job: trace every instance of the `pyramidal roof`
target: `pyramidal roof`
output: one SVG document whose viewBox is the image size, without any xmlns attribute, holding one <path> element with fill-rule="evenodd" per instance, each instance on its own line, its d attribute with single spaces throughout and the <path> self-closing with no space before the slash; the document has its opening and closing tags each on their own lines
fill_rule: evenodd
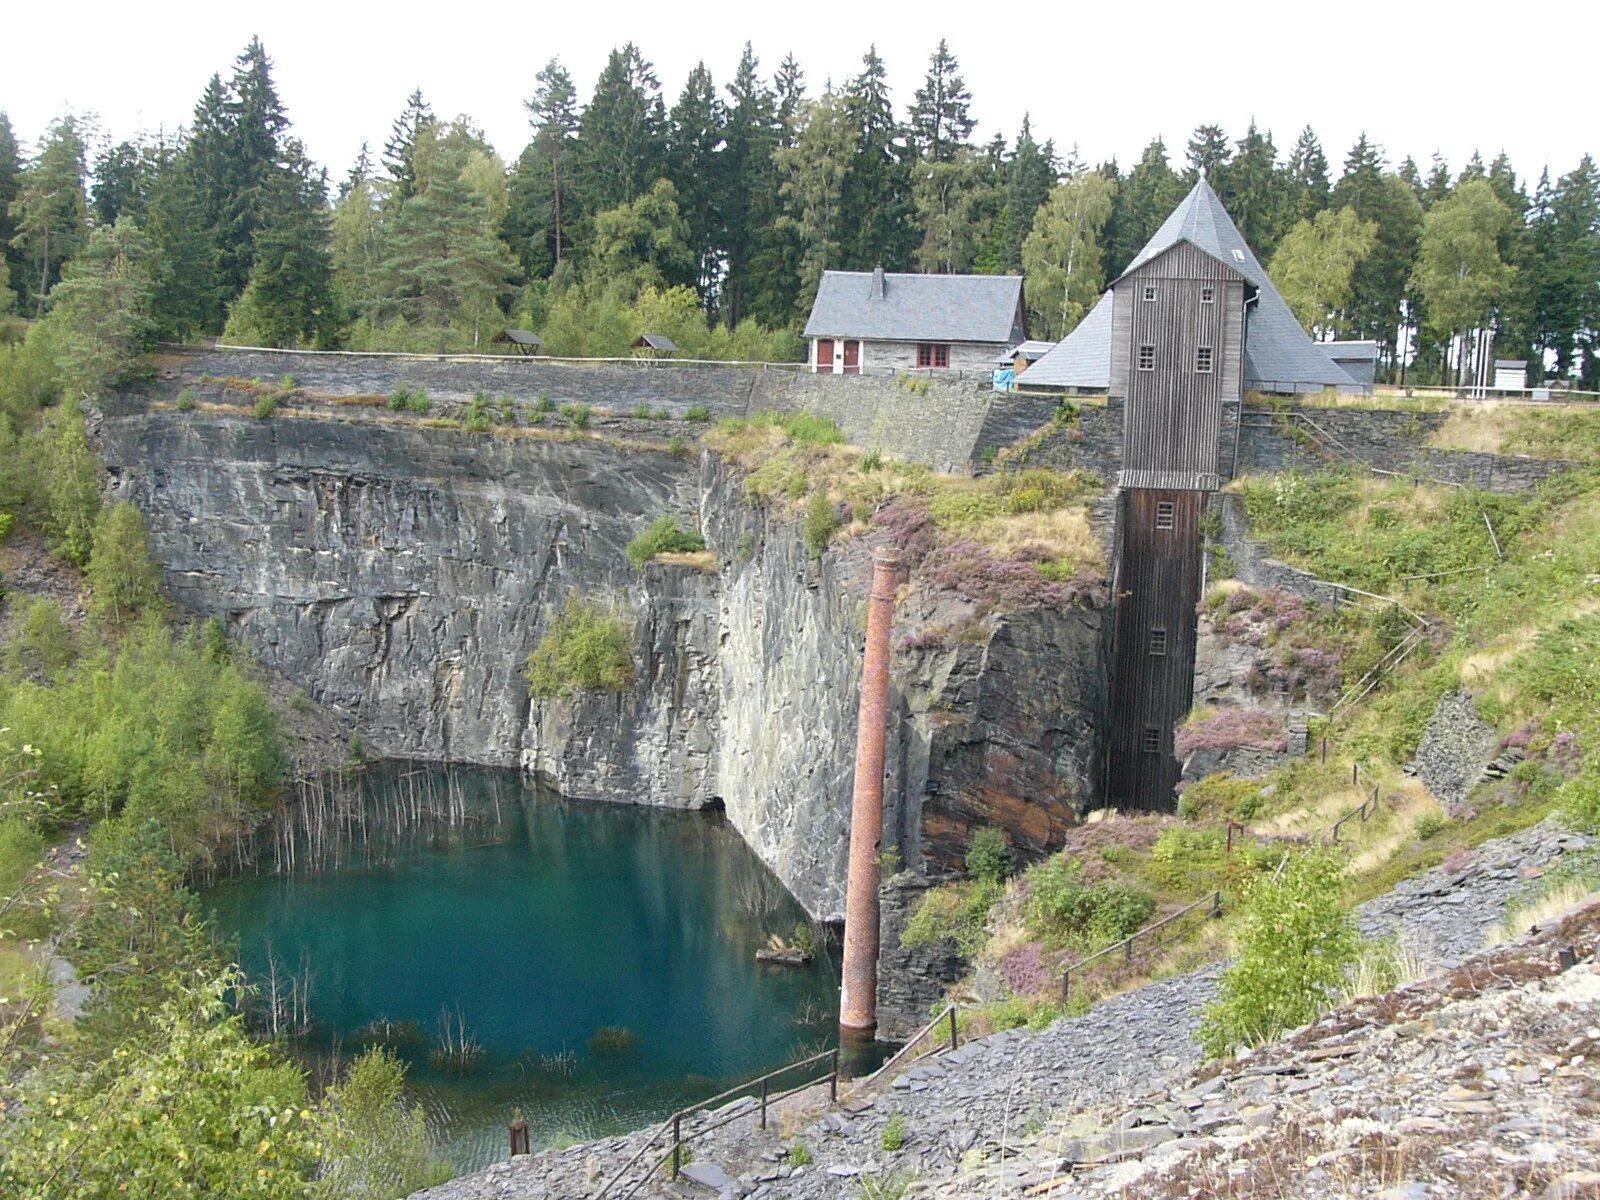
<svg viewBox="0 0 1600 1200">
<path fill-rule="evenodd" d="M 1287 306 L 1209 184 L 1202 177 L 1129 264 L 1127 272 L 1135 270 L 1180 241 L 1186 241 L 1244 276 L 1256 290 L 1256 299 L 1247 312 L 1244 388 L 1272 392 L 1318 391 L 1325 386 L 1352 386 L 1355 381 L 1316 347 Z M 1112 293 L 1108 290 L 1081 323 L 1053 350 L 1026 370 L 1026 386 L 1101 388 L 1109 386 Z"/>
</svg>

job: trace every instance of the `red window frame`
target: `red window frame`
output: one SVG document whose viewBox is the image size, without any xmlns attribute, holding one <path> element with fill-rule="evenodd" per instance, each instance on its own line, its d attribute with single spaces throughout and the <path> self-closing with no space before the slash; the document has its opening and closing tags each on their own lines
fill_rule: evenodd
<svg viewBox="0 0 1600 1200">
<path fill-rule="evenodd" d="M 919 343 L 917 349 L 917 368 L 948 369 L 950 364 L 949 354 L 950 348 L 948 344 L 938 343 Z"/>
</svg>

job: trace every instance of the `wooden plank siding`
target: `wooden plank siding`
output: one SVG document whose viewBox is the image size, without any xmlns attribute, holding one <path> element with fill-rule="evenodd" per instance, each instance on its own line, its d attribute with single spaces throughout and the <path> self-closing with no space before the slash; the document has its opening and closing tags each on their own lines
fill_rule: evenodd
<svg viewBox="0 0 1600 1200">
<path fill-rule="evenodd" d="M 1244 279 L 1235 271 L 1184 241 L 1119 279 L 1114 289 L 1111 395 L 1125 397 L 1124 452 L 1120 482 L 1125 487 L 1190 488 L 1213 491 L 1219 484 L 1218 462 L 1222 401 L 1238 399 L 1242 370 Z M 1197 354 L 1202 346 L 1211 350 L 1211 371 L 1199 372 Z M 1153 348 L 1153 369 L 1139 368 L 1140 347 Z M 1156 290 L 1155 300 L 1142 299 L 1147 286 Z M 1202 290 L 1213 288 L 1213 301 L 1203 301 Z"/>
<path fill-rule="evenodd" d="M 1115 808 L 1171 811 L 1181 768 L 1174 751 L 1174 731 L 1191 709 L 1198 607 L 1203 576 L 1203 540 L 1199 524 L 1208 496 L 1196 490 L 1125 490 L 1121 497 L 1121 553 L 1115 605 L 1107 796 Z M 1172 529 L 1157 528 L 1163 504 L 1172 504 Z M 1152 653 L 1152 633 L 1162 631 L 1164 653 Z M 1156 750 L 1147 749 L 1148 730 L 1156 730 Z"/>
</svg>

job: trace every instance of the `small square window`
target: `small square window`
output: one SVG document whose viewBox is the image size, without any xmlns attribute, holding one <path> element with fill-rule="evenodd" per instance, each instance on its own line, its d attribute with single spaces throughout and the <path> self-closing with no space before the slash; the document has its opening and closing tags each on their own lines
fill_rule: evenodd
<svg viewBox="0 0 1600 1200">
<path fill-rule="evenodd" d="M 1139 345 L 1138 354 L 1138 371 L 1153 371 L 1155 367 L 1155 346 L 1150 344 Z"/>
<path fill-rule="evenodd" d="M 1144 302 L 1154 302 L 1157 298 L 1158 293 L 1156 287 L 1152 285 L 1146 285 L 1143 289 L 1142 298 Z"/>
<path fill-rule="evenodd" d="M 1143 731 L 1142 746 L 1144 752 L 1148 754 L 1159 754 L 1161 750 L 1161 730 L 1159 726 L 1146 726 Z"/>
<path fill-rule="evenodd" d="M 1212 373 L 1213 347 L 1206 346 L 1196 347 L 1195 372 L 1200 373 Z"/>
<path fill-rule="evenodd" d="M 1157 530 L 1173 530 L 1175 526 L 1175 503 L 1169 501 L 1157 502 L 1156 509 L 1155 526 Z"/>
<path fill-rule="evenodd" d="M 1150 629 L 1148 652 L 1150 656 L 1167 656 L 1167 629 L 1158 627 Z"/>
<path fill-rule="evenodd" d="M 1213 303 L 1215 299 L 1215 289 L 1212 287 L 1205 287 L 1201 289 L 1200 299 L 1202 303 Z"/>
</svg>

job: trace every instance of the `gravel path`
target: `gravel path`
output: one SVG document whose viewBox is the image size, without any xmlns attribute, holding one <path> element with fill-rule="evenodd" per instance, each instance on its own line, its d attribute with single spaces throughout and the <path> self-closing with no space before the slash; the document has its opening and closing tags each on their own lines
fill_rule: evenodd
<svg viewBox="0 0 1600 1200">
<path fill-rule="evenodd" d="M 1083 1105 L 1117 1106 L 1188 1074 L 1200 1061 L 1192 1036 L 1202 1008 L 1214 996 L 1219 964 L 1108 999 L 1083 1016 L 1064 1019 L 1042 1031 L 1014 1030 L 983 1037 L 911 1068 L 878 1093 L 804 1120 L 790 1113 L 762 1134 L 743 1118 L 694 1142 L 696 1184 L 651 1180 L 640 1196 L 709 1196 L 820 1200 L 854 1196 L 858 1177 L 909 1169 L 928 1187 L 957 1176 L 964 1158 L 1013 1143 L 1044 1127 L 1052 1112 Z M 1549 822 L 1479 847 L 1459 869 L 1436 868 L 1357 909 L 1360 930 L 1368 936 L 1395 933 L 1434 965 L 1452 967 L 1483 943 L 1485 934 L 1540 868 L 1590 842 Z M 592 1196 L 641 1142 L 639 1134 L 504 1163 L 421 1194 L 429 1200 L 549 1200 Z M 897 1113 L 909 1133 L 904 1148 L 892 1153 L 882 1150 L 883 1128 Z M 814 1158 L 810 1166 L 790 1167 L 789 1148 L 803 1143 Z"/>
</svg>

